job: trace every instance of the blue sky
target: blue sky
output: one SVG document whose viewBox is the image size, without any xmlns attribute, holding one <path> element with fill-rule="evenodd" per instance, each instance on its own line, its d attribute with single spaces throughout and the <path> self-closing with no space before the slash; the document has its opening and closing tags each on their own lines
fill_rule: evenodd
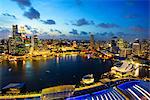
<svg viewBox="0 0 150 100">
<path fill-rule="evenodd" d="M 129 40 L 136 38 L 149 38 L 150 30 L 150 25 L 149 27 L 150 20 L 150 16 L 149 12 L 150 8 L 150 0 L 4 0 L 0 2 L 0 38 L 4 38 L 8 37 L 11 33 L 11 24 L 17 24 L 21 26 L 25 26 L 26 32 L 28 34 L 38 34 L 42 38 L 58 38 L 81 39 L 88 39 L 90 34 L 94 34 L 95 38 L 98 40 L 104 40 L 109 39 L 114 36 L 119 36 Z"/>
</svg>

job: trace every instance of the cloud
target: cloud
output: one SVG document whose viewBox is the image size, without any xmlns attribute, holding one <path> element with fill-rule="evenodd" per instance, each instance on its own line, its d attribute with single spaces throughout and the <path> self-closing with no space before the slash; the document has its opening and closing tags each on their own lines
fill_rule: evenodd
<svg viewBox="0 0 150 100">
<path fill-rule="evenodd" d="M 5 32 L 3 33 L 7 32 L 6 33 L 11 31 L 7 28 L 0 27 L 0 32 Z"/>
<path fill-rule="evenodd" d="M 97 32 L 96 35 L 101 36 L 107 36 L 112 33 L 109 32 Z"/>
<path fill-rule="evenodd" d="M 100 34 L 101 36 L 105 36 L 110 33 L 106 32 L 103 32 L 101 33 L 97 33 Z"/>
<path fill-rule="evenodd" d="M 32 28 L 31 26 L 27 25 L 24 26 L 29 30 L 33 29 Z"/>
<path fill-rule="evenodd" d="M 56 29 L 50 29 L 50 33 L 55 34 L 62 34 L 62 32 L 60 30 Z"/>
<path fill-rule="evenodd" d="M 110 37 L 111 35 L 111 37 L 115 35 L 113 32 L 98 32 L 95 34 L 99 36 Z"/>
<path fill-rule="evenodd" d="M 31 33 L 33 34 L 37 34 L 40 33 L 36 30 L 38 29 L 35 29 L 31 30 Z"/>
<path fill-rule="evenodd" d="M 51 29 L 50 28 L 50 32 L 53 32 L 55 30 Z"/>
<path fill-rule="evenodd" d="M 77 26 L 89 25 L 93 25 L 95 23 L 93 21 L 89 21 L 84 18 L 82 18 L 78 20 L 74 23 L 71 24 Z"/>
<path fill-rule="evenodd" d="M 0 27 L 0 38 L 8 38 L 8 37 L 11 33 L 11 32 L 8 28 Z"/>
<path fill-rule="evenodd" d="M 30 5 L 32 5 L 30 1 L 31 0 L 11 0 L 16 2 L 17 2 L 17 3 L 22 10 L 24 11 L 24 14 L 23 15 L 31 20 L 34 19 L 39 19 L 40 17 L 40 13 L 35 9 Z M 28 11 L 27 11 L 23 10 L 26 8 L 25 7 L 29 7 Z"/>
<path fill-rule="evenodd" d="M 17 19 L 15 15 L 12 15 L 8 13 L 2 13 L 3 16 L 7 16 L 13 18 L 13 19 Z"/>
<path fill-rule="evenodd" d="M 57 23 L 53 20 L 49 19 L 48 20 L 44 21 L 46 20 L 40 20 L 42 23 L 50 25 L 55 24 Z"/>
<path fill-rule="evenodd" d="M 61 34 L 63 33 L 59 30 L 56 29 L 54 30 L 60 34 Z"/>
<path fill-rule="evenodd" d="M 36 28 L 34 28 L 28 25 L 23 26 L 27 29 L 27 33 L 30 34 L 38 34 L 38 35 L 43 33 L 41 32 L 39 32 L 41 31 Z"/>
<path fill-rule="evenodd" d="M 42 35 L 49 35 L 48 32 L 43 32 Z"/>
<path fill-rule="evenodd" d="M 88 32 L 84 32 L 86 31 L 77 32 L 79 31 L 75 29 L 71 29 L 73 30 L 69 32 L 70 34 L 77 35 L 88 35 L 90 33 Z"/>
<path fill-rule="evenodd" d="M 50 35 L 48 32 L 41 32 L 43 33 L 38 35 L 40 39 L 50 39 L 51 36 Z"/>
<path fill-rule="evenodd" d="M 88 33 L 89 32 L 81 31 L 80 34 L 83 35 L 87 35 Z"/>
<path fill-rule="evenodd" d="M 30 19 L 30 20 L 35 19 L 39 19 L 40 18 L 40 14 L 37 10 L 32 7 L 28 10 L 29 11 L 24 12 L 24 16 Z"/>
<path fill-rule="evenodd" d="M 60 37 L 65 37 L 67 35 L 64 34 L 60 34 Z"/>
<path fill-rule="evenodd" d="M 120 37 L 124 37 L 128 35 L 123 32 L 117 32 L 117 34 L 116 35 Z"/>
<path fill-rule="evenodd" d="M 139 33 L 144 33 L 148 31 L 149 30 L 141 26 L 131 26 L 133 27 L 129 27 L 129 30 Z"/>
<path fill-rule="evenodd" d="M 69 32 L 70 34 L 77 35 L 79 34 L 77 30 L 75 29 L 71 29 L 73 30 Z"/>
<path fill-rule="evenodd" d="M 30 0 L 11 0 L 16 2 L 17 2 L 17 3 L 21 9 L 24 9 L 26 7 L 30 7 L 31 5 L 31 4 Z"/>
<path fill-rule="evenodd" d="M 128 15 L 124 16 L 126 19 L 133 19 L 139 17 L 136 15 Z"/>
<path fill-rule="evenodd" d="M 115 28 L 119 27 L 119 25 L 110 23 L 101 23 L 97 25 L 98 27 L 107 28 Z"/>
<path fill-rule="evenodd" d="M 65 25 L 69 25 L 69 23 L 64 23 Z"/>
</svg>

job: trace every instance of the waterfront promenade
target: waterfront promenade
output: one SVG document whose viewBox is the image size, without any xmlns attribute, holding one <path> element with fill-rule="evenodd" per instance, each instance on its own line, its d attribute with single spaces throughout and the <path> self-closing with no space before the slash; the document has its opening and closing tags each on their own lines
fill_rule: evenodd
<svg viewBox="0 0 150 100">
<path fill-rule="evenodd" d="M 14 56 L 7 54 L 2 54 L 0 55 L 1 61 L 0 62 L 2 62 L 4 60 L 15 60 L 20 59 L 21 60 L 32 59 L 36 60 L 36 57 L 40 57 L 40 59 L 45 58 L 46 58 L 53 57 L 51 58 L 56 57 L 60 57 L 68 55 L 73 55 L 71 56 L 78 55 L 82 56 L 87 57 L 87 52 L 81 52 L 83 51 L 79 52 L 77 51 L 73 51 L 67 52 L 69 51 L 63 52 L 56 52 L 42 51 L 33 51 L 32 53 L 28 53 L 22 56 L 18 56 L 12 55 Z M 105 59 L 109 59 L 113 57 L 113 55 L 109 53 L 99 52 L 98 54 L 98 52 L 96 53 L 100 56 L 96 56 L 92 55 L 91 58 L 98 58 Z M 90 54 L 90 50 L 88 53 Z"/>
<path fill-rule="evenodd" d="M 17 95 L 12 94 L 14 95 L 8 95 L 10 94 L 6 95 L 8 94 L 4 95 L 0 95 L 0 100 L 3 99 L 3 100 L 12 99 L 18 99 L 31 98 L 40 98 L 41 94 L 42 93 L 27 93 L 23 94 L 17 94 L 19 95 L 15 94 Z"/>
</svg>

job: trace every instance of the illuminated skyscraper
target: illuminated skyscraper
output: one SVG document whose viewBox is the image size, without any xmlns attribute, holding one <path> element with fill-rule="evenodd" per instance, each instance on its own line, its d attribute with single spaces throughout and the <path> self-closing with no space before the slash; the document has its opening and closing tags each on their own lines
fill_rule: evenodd
<svg viewBox="0 0 150 100">
<path fill-rule="evenodd" d="M 0 41 L 0 53 L 4 53 L 7 52 L 8 47 L 7 46 L 7 40 L 3 39 L 1 40 Z"/>
<path fill-rule="evenodd" d="M 20 26 L 19 33 L 25 33 L 25 31 L 24 26 Z"/>
<path fill-rule="evenodd" d="M 94 35 L 90 35 L 90 49 L 94 49 Z"/>
<path fill-rule="evenodd" d="M 76 48 L 77 46 L 77 42 L 75 41 L 73 41 L 73 47 Z"/>
<path fill-rule="evenodd" d="M 36 35 L 33 36 L 34 44 L 34 50 L 37 50 L 38 48 L 38 36 Z"/>
<path fill-rule="evenodd" d="M 27 37 L 25 35 L 25 31 L 24 26 L 21 26 L 19 30 L 20 36 L 23 38 Z"/>
<path fill-rule="evenodd" d="M 132 49 L 130 48 L 124 48 L 120 50 L 120 57 L 127 57 L 132 54 Z"/>
<path fill-rule="evenodd" d="M 116 55 L 118 52 L 119 48 L 117 46 L 117 37 L 113 37 L 111 41 L 111 52 L 115 53 Z"/>
<path fill-rule="evenodd" d="M 8 44 L 8 53 L 11 54 L 15 54 L 15 50 L 16 46 L 15 39 L 14 39 L 11 37 L 9 37 Z"/>
<path fill-rule="evenodd" d="M 124 47 L 124 42 L 122 38 L 119 38 L 117 42 L 117 44 L 119 48 L 119 49 L 123 49 Z"/>
<path fill-rule="evenodd" d="M 132 45 L 132 53 L 135 55 L 140 55 L 140 44 L 136 42 L 135 41 Z"/>
<path fill-rule="evenodd" d="M 141 47 L 139 39 L 135 39 L 135 40 L 132 45 L 132 53 L 135 55 L 140 55 Z"/>
<path fill-rule="evenodd" d="M 95 48 L 98 52 L 100 49 L 100 42 L 96 42 L 95 44 Z"/>
<path fill-rule="evenodd" d="M 12 25 L 12 29 L 13 37 L 14 39 L 15 37 L 18 33 L 18 25 Z"/>
<path fill-rule="evenodd" d="M 25 49 L 25 45 L 23 36 L 20 34 L 22 34 L 24 30 L 22 27 L 19 29 L 19 33 L 18 30 L 18 25 L 12 25 L 12 31 L 13 37 L 12 38 L 10 37 L 8 42 L 9 48 L 9 53 L 11 54 L 20 55 L 24 55 L 26 50 Z"/>
</svg>

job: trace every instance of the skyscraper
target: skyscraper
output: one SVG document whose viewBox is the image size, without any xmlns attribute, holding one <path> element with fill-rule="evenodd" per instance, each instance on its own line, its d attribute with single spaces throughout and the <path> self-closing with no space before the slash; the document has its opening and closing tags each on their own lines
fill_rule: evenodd
<svg viewBox="0 0 150 100">
<path fill-rule="evenodd" d="M 134 55 L 138 55 L 139 57 L 140 53 L 141 47 L 139 39 L 135 39 L 135 40 L 132 45 L 132 52 Z"/>
<path fill-rule="evenodd" d="M 122 38 L 119 38 L 117 42 L 117 44 L 119 48 L 119 49 L 123 49 L 124 47 L 124 42 Z"/>
<path fill-rule="evenodd" d="M 91 34 L 90 37 L 90 49 L 94 49 L 94 35 Z"/>
<path fill-rule="evenodd" d="M 9 37 L 8 44 L 8 53 L 11 54 L 15 54 L 15 50 L 16 46 L 15 39 L 14 39 L 11 37 Z"/>
<path fill-rule="evenodd" d="M 73 41 L 73 48 L 76 48 L 77 46 L 77 42 L 75 41 Z"/>
<path fill-rule="evenodd" d="M 18 25 L 12 25 L 12 29 L 13 37 L 14 39 L 15 37 L 18 33 Z"/>
<path fill-rule="evenodd" d="M 38 48 L 38 36 L 36 35 L 33 36 L 34 44 L 34 50 L 37 50 Z"/>
<path fill-rule="evenodd" d="M 111 41 L 111 52 L 117 54 L 119 49 L 117 46 L 117 37 L 113 37 Z"/>
<path fill-rule="evenodd" d="M 25 45 L 24 40 L 25 36 L 20 35 L 23 33 L 24 33 L 24 28 L 20 28 L 19 32 L 18 29 L 18 25 L 12 25 L 12 31 L 13 37 L 12 38 L 10 37 L 8 42 L 9 50 L 10 55 L 11 54 L 20 55 L 24 55 L 25 53 Z"/>
<path fill-rule="evenodd" d="M 24 26 L 21 26 L 19 30 L 20 36 L 23 38 L 27 37 L 25 35 L 25 31 Z"/>
<path fill-rule="evenodd" d="M 135 55 L 140 55 L 140 44 L 136 42 L 135 41 L 132 45 L 132 53 Z"/>
<path fill-rule="evenodd" d="M 24 26 L 20 26 L 19 33 L 20 33 L 24 34 L 25 32 Z"/>
</svg>

